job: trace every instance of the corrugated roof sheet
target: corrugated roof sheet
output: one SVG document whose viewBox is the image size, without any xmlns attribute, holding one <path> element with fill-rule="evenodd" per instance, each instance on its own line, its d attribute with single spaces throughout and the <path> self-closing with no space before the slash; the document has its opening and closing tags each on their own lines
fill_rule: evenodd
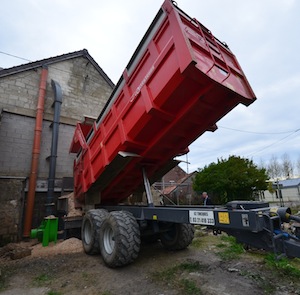
<svg viewBox="0 0 300 295">
<path fill-rule="evenodd" d="M 300 178 L 294 178 L 296 179 L 291 179 L 281 180 L 280 179 L 279 184 L 283 185 L 283 187 L 292 187 L 299 186 L 300 184 Z"/>
</svg>

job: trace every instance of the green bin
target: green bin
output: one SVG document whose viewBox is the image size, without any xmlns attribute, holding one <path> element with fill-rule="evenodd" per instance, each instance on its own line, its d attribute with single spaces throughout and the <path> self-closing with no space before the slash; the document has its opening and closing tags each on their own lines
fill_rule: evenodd
<svg viewBox="0 0 300 295">
<path fill-rule="evenodd" d="M 30 237 L 33 238 L 37 238 L 40 243 L 41 241 L 43 246 L 48 246 L 50 241 L 56 243 L 57 241 L 58 224 L 58 220 L 57 216 L 52 218 L 45 218 L 37 229 L 33 229 L 32 228 Z"/>
</svg>

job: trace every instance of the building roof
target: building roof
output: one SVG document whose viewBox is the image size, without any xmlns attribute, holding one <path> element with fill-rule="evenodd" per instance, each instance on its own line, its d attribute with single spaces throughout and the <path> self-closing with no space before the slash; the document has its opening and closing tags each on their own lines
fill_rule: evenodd
<svg viewBox="0 0 300 295">
<path fill-rule="evenodd" d="M 191 173 L 186 175 L 186 176 L 178 180 L 174 185 L 166 187 L 162 192 L 165 196 L 166 195 L 170 194 L 174 191 L 189 179 L 197 172 L 195 171 Z"/>
<path fill-rule="evenodd" d="M 167 182 L 179 182 L 177 181 L 185 177 L 187 174 L 180 166 L 176 166 L 167 173 L 163 176 L 165 184 Z"/>
<path fill-rule="evenodd" d="M 280 184 L 284 187 L 295 187 L 300 186 L 300 178 L 294 178 L 296 179 L 292 179 L 280 180 L 279 183 Z"/>
<path fill-rule="evenodd" d="M 96 69 L 108 84 L 109 84 L 113 89 L 115 85 L 93 58 L 91 56 L 86 49 L 85 49 L 77 51 L 57 56 L 44 59 L 37 61 L 24 64 L 5 69 L 0 69 L 0 78 L 3 77 L 34 69 L 41 67 L 42 67 L 53 64 L 59 62 L 79 57 L 83 57 L 87 59 Z"/>
</svg>

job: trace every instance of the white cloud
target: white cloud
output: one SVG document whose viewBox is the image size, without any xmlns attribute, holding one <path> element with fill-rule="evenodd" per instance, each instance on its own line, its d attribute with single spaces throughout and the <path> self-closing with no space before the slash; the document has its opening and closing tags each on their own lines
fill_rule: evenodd
<svg viewBox="0 0 300 295">
<path fill-rule="evenodd" d="M 264 98 L 262 97 L 277 96 L 283 96 L 287 94 L 294 93 L 300 93 L 300 70 L 299 68 L 299 72 L 293 73 L 289 76 L 279 81 L 276 81 L 276 83 L 273 83 L 259 89 L 257 91 L 258 96 Z"/>
</svg>

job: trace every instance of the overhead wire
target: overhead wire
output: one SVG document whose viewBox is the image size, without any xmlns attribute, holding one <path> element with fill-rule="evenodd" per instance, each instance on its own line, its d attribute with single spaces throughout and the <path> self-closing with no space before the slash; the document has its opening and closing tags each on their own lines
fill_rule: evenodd
<svg viewBox="0 0 300 295">
<path fill-rule="evenodd" d="M 0 52 L 0 53 L 5 55 L 20 59 L 25 61 L 32 62 L 31 60 L 21 57 L 11 54 L 1 51 Z"/>
<path fill-rule="evenodd" d="M 220 126 L 218 125 L 219 128 L 235 131 L 245 133 L 257 134 L 266 135 L 272 135 L 287 134 L 288 132 L 288 135 L 269 145 L 267 146 L 271 146 L 282 141 L 288 137 L 299 131 L 300 131 L 300 128 L 295 130 L 284 131 L 276 132 L 260 132 L 243 130 L 231 128 L 230 127 Z M 192 146 L 200 148 L 205 149 L 205 147 L 195 144 L 192 143 Z M 219 149 L 212 149 L 210 146 L 209 150 L 220 151 L 226 151 Z"/>
<path fill-rule="evenodd" d="M 248 156 L 252 156 L 273 146 L 283 141 L 289 137 L 300 131 L 300 129 L 297 129 L 295 130 L 286 136 L 285 136 L 282 138 L 264 147 L 260 149 L 255 152 L 253 152 L 249 154 L 248 155 Z"/>
<path fill-rule="evenodd" d="M 271 147 L 284 141 L 288 138 L 294 135 L 300 131 L 300 128 L 295 130 L 290 131 L 278 132 L 251 132 L 240 130 L 233 130 L 236 131 L 248 133 L 261 134 L 265 135 L 284 134 L 289 133 L 289 134 L 272 143 L 265 146 L 255 151 L 248 154 L 247 155 L 246 157 L 250 157 L 255 155 Z M 218 152 L 222 152 L 227 153 L 230 151 L 226 151 L 222 149 L 215 149 L 211 148 L 207 149 L 205 147 L 197 145 L 192 144 L 192 146 L 204 149 L 205 151 L 206 149 L 206 153 L 209 151 Z M 223 128 L 231 130 L 233 128 Z M 289 140 L 292 138 L 288 139 Z"/>
<path fill-rule="evenodd" d="M 234 131 L 245 133 L 257 134 L 268 135 L 285 134 L 290 133 L 295 131 L 293 130 L 283 131 L 277 132 L 279 131 L 275 132 L 263 132 L 253 131 L 243 130 L 227 127 L 218 125 L 219 128 L 225 129 L 229 130 Z"/>
</svg>

